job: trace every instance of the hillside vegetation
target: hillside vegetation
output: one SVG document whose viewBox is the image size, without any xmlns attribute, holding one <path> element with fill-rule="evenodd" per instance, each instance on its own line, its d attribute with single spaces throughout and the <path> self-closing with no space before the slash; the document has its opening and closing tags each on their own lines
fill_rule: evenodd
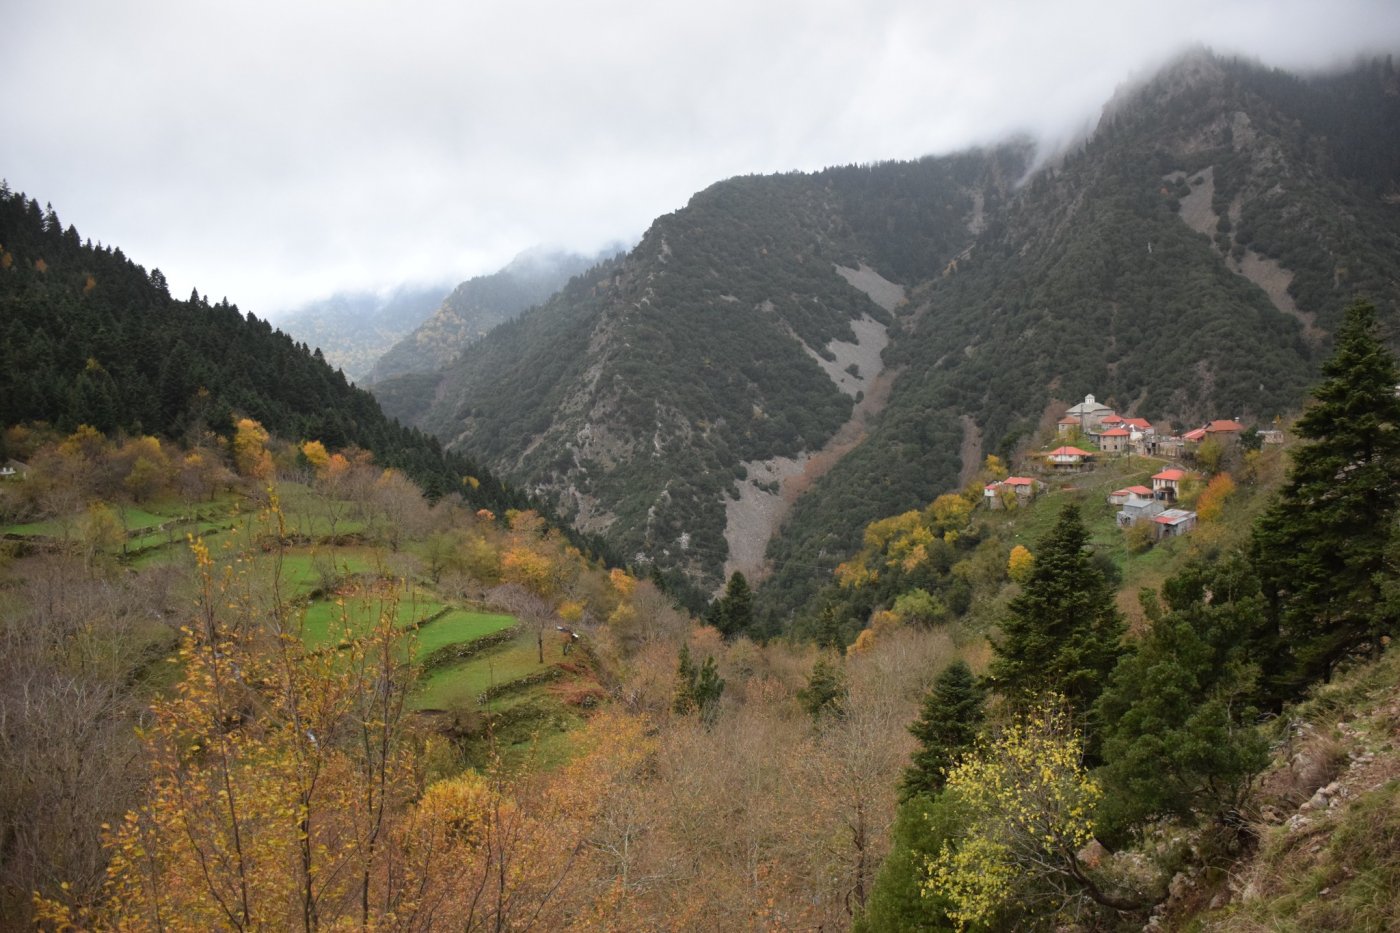
<svg viewBox="0 0 1400 933">
<path fill-rule="evenodd" d="M 0 801 L 8 843 L 0 858 L 7 917 L 23 918 L 28 892 L 45 922 L 103 929 L 162 916 L 167 927 L 363 923 L 407 916 L 426 926 L 592 928 L 1124 929 L 1205 922 L 1229 929 L 1292 918 L 1304 930 L 1342 922 L 1379 930 L 1392 921 L 1393 852 L 1361 825 L 1389 832 L 1397 766 L 1392 658 L 1395 511 L 1400 508 L 1396 363 L 1377 343 L 1374 312 L 1352 308 L 1289 453 L 1232 448 L 1200 467 L 1216 475 L 1181 490 L 1202 521 L 1189 536 L 1148 543 L 1118 529 L 1104 495 L 1161 465 L 1132 457 L 1058 480 L 1021 505 L 989 511 L 979 480 L 1005 472 L 995 457 L 969 488 L 869 525 L 798 639 L 755 644 L 749 592 L 732 581 L 709 626 L 697 626 L 649 582 L 592 564 L 532 512 L 495 516 L 449 495 L 431 504 L 401 475 L 354 451 L 279 439 L 241 418 L 227 444 L 183 450 L 160 440 L 12 426 L 5 441 L 27 459 L 28 473 L 0 484 L 7 528 L 2 580 L 7 770 Z M 1317 470 L 1348 463 L 1327 499 L 1308 501 Z"/>
<path fill-rule="evenodd" d="M 1366 64 L 1336 76 L 1301 78 L 1198 51 L 1109 103 L 1099 126 L 1081 146 L 1037 165 L 1026 143 L 952 156 L 722 181 L 654 223 L 638 247 L 475 347 L 459 364 L 392 402 L 401 415 L 547 497 L 579 526 L 604 533 L 629 558 L 715 593 L 728 549 L 725 508 L 748 482 L 790 462 L 800 471 L 850 417 L 853 398 L 821 367 L 856 339 L 850 322 L 869 319 L 887 329 L 881 370 L 890 390 L 861 443 L 842 448 L 834 469 L 765 493 L 796 502 L 772 543 L 760 603 L 782 622 L 805 605 L 831 570 L 857 548 L 859 529 L 881 516 L 920 506 L 971 473 L 988 452 L 1009 459 L 1058 407 L 1091 392 L 1124 413 L 1182 428 L 1227 415 L 1262 424 L 1297 408 L 1343 308 L 1355 295 L 1368 294 L 1388 321 L 1395 312 L 1400 219 L 1395 210 L 1396 75 L 1388 61 Z M 887 314 L 837 273 L 864 266 L 906 289 L 907 302 Z"/>
</svg>

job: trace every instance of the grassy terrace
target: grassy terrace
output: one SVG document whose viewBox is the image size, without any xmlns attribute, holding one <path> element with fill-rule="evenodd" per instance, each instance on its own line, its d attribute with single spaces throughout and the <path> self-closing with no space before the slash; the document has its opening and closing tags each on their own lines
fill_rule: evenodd
<svg viewBox="0 0 1400 933">
<path fill-rule="evenodd" d="M 196 504 L 174 501 L 115 507 L 126 537 L 108 556 L 134 569 L 192 561 L 187 537 L 204 537 L 216 562 L 234 562 L 254 580 L 270 581 L 276 572 L 280 598 L 298 607 L 304 642 L 311 647 L 333 646 L 371 626 L 383 612 L 392 611 L 396 625 L 411 630 L 414 658 L 421 661 L 444 649 L 497 636 L 466 658 L 425 671 L 410 701 L 416 709 L 489 716 L 495 751 L 539 763 L 565 760 L 570 749 L 568 731 L 578 723 L 578 716 L 554 695 L 548 682 L 529 682 L 481 702 L 482 693 L 551 671 L 560 653 L 552 640 L 541 665 L 533 631 L 509 631 L 518 624 L 513 616 L 454 605 L 419 580 L 396 592 L 392 581 L 407 565 L 384 547 L 362 542 L 374 532 L 355 516 L 351 503 L 323 500 L 298 483 L 283 483 L 278 487 L 283 526 L 291 543 L 278 553 L 268 550 L 270 526 L 264 513 L 246 499 L 233 496 Z M 12 536 L 78 541 L 86 515 L 80 511 L 69 518 L 0 526 L 0 533 Z M 172 689 L 182 670 L 173 657 L 155 663 L 145 674 L 150 690 Z M 492 754 L 483 738 L 473 741 L 472 757 L 485 760 Z"/>
<path fill-rule="evenodd" d="M 507 629 L 516 624 L 516 619 L 510 615 L 475 612 L 461 609 L 454 609 L 446 615 L 420 628 L 417 634 L 416 654 L 420 659 L 443 647 L 474 641 L 485 636 Z"/>
<path fill-rule="evenodd" d="M 425 709 L 473 708 L 477 706 L 476 698 L 489 689 L 548 669 L 552 660 L 547 655 L 545 666 L 539 663 L 534 633 L 522 630 L 507 644 L 457 664 L 432 672 L 425 677 L 414 700 L 415 706 Z"/>
</svg>

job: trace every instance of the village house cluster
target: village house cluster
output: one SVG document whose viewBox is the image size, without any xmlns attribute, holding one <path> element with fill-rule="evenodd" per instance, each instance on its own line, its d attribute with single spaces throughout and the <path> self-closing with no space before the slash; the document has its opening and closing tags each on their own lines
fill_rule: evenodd
<svg viewBox="0 0 1400 933">
<path fill-rule="evenodd" d="M 1222 445 L 1234 445 L 1247 429 L 1238 419 L 1218 419 L 1179 435 L 1160 433 L 1147 419 L 1121 416 L 1090 394 L 1082 402 L 1071 407 L 1057 423 L 1057 437 L 1063 441 L 1086 440 L 1097 449 L 1086 450 L 1067 442 L 1043 454 L 1046 473 L 1077 473 L 1093 467 L 1098 458 L 1134 455 L 1173 459 L 1195 454 L 1206 441 L 1213 440 Z M 1193 475 L 1182 468 L 1168 467 L 1149 478 L 1150 485 L 1135 485 L 1114 491 L 1107 497 L 1110 504 L 1120 507 L 1115 519 L 1121 529 L 1142 522 L 1152 522 L 1157 540 L 1189 533 L 1196 525 L 1196 512 L 1176 507 L 1182 484 Z M 1031 477 L 1010 477 L 984 486 L 984 501 L 991 510 L 1022 504 L 1032 499 L 1045 484 Z M 1259 430 L 1261 443 L 1282 444 L 1282 430 Z"/>
</svg>

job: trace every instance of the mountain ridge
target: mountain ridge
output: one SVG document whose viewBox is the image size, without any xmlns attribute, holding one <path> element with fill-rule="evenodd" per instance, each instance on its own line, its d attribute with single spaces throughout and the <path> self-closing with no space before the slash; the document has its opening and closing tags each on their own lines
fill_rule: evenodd
<svg viewBox="0 0 1400 933">
<path fill-rule="evenodd" d="M 1394 315 L 1400 226 L 1393 203 L 1400 167 L 1388 147 L 1400 131 L 1393 65 L 1379 60 L 1348 72 L 1305 79 L 1230 58 L 1196 53 L 1118 95 L 1083 144 L 1040 165 L 1029 141 L 922 160 L 728 179 L 698 192 L 684 208 L 657 219 L 636 249 L 472 348 L 436 382 L 413 422 L 530 486 L 587 527 L 607 534 L 630 558 L 710 591 L 719 586 L 734 543 L 725 537 L 726 514 L 751 477 L 772 496 L 775 477 L 756 465 L 800 460 L 820 450 L 850 418 L 855 399 L 830 377 L 836 347 L 857 343 L 852 325 L 868 316 L 888 328 L 884 367 L 898 372 L 886 407 L 859 442 L 801 496 L 766 553 L 775 578 L 759 592 L 770 612 L 792 613 L 876 517 L 915 507 L 954 485 L 987 452 L 1010 457 L 1054 409 L 1093 391 L 1126 412 L 1181 424 L 1224 415 L 1269 419 L 1297 405 L 1343 305 L 1363 292 Z M 891 315 L 835 271 L 864 267 L 905 288 L 909 299 Z"/>
</svg>

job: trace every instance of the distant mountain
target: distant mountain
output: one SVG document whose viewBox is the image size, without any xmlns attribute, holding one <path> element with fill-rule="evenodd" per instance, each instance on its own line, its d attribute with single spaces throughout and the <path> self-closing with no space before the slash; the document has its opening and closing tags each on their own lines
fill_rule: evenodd
<svg viewBox="0 0 1400 933">
<path fill-rule="evenodd" d="M 369 383 L 380 383 L 395 376 L 412 373 L 432 373 L 447 365 L 467 346 L 479 339 L 496 326 L 552 296 L 572 277 L 585 271 L 613 252 L 592 257 L 561 251 L 534 249 L 521 254 L 500 271 L 463 282 L 436 305 L 436 310 L 420 316 L 401 338 L 387 348 L 368 371 Z"/>
<path fill-rule="evenodd" d="M 352 381 L 362 382 L 380 357 L 432 314 L 439 306 L 448 290 L 447 286 L 413 286 L 403 285 L 386 294 L 366 291 L 337 293 L 277 316 L 279 328 L 314 349 L 320 349 L 328 363 L 343 370 Z"/>
<path fill-rule="evenodd" d="M 1013 453 L 1057 407 L 1091 392 L 1124 412 L 1179 425 L 1223 415 L 1265 420 L 1298 405 L 1341 309 L 1357 294 L 1369 294 L 1393 323 L 1400 292 L 1400 88 L 1389 60 L 1306 79 L 1200 51 L 1110 102 L 1096 131 L 1080 148 L 1033 170 L 1033 148 L 1024 142 L 954 156 L 724 181 L 696 195 L 684 209 L 657 219 L 634 251 L 574 281 L 551 301 L 491 333 L 442 373 L 405 387 L 399 413 L 558 503 L 582 527 L 605 534 L 627 554 L 710 589 L 735 567 L 771 577 L 759 594 L 766 606 L 785 613 L 808 598 L 873 519 L 919 505 L 950 488 L 988 452 Z"/>
</svg>

